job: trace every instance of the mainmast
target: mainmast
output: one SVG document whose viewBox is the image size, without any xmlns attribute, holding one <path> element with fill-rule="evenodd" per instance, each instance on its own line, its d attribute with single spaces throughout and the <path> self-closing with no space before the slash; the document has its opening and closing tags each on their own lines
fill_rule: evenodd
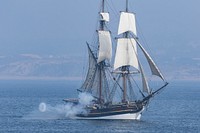
<svg viewBox="0 0 200 133">
<path fill-rule="evenodd" d="M 124 66 L 122 67 L 122 71 L 123 85 L 123 97 L 122 102 L 126 102 L 127 100 L 127 78 L 129 70 L 128 66 Z M 128 38 L 129 36 L 129 31 L 128 31 L 124 33 L 123 34 L 124 38 Z M 128 11 L 128 0 L 126 0 L 126 9 L 125 7 L 127 13 Z"/>
<path fill-rule="evenodd" d="M 120 18 L 118 30 L 118 35 L 122 35 L 122 37 L 118 38 L 117 43 L 117 48 L 115 57 L 114 68 L 115 70 L 118 69 L 122 72 L 121 73 L 123 89 L 122 88 L 123 93 L 122 102 L 127 102 L 127 86 L 129 77 L 128 77 L 130 73 L 129 69 L 130 67 L 134 67 L 138 72 L 139 68 L 137 55 L 137 51 L 136 42 L 131 36 L 131 34 L 137 35 L 136 34 L 136 29 L 135 14 L 129 12 L 128 5 L 128 0 L 126 0 L 126 4 L 125 11 L 122 11 L 120 15 Z"/>
</svg>

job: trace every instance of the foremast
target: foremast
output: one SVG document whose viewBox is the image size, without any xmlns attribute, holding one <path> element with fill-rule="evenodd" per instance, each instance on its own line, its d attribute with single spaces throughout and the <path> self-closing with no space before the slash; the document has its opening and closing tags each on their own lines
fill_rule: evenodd
<svg viewBox="0 0 200 133">
<path fill-rule="evenodd" d="M 104 70 L 105 60 L 104 60 L 100 62 L 99 63 L 99 69 L 100 67 L 99 71 L 100 69 L 99 73 L 100 71 L 99 76 L 100 81 L 99 84 L 99 104 L 101 105 L 103 101 L 102 94 L 102 71 L 104 71 L 103 68 Z M 105 25 L 105 21 L 106 20 L 102 19 L 98 22 L 100 22 L 100 26 L 98 31 L 104 31 Z M 106 12 L 104 11 L 105 9 L 105 0 L 102 0 L 102 11 L 101 12 L 102 14 Z"/>
<path fill-rule="evenodd" d="M 110 61 L 112 57 L 112 44 L 110 32 L 107 28 L 106 24 L 109 22 L 109 13 L 105 11 L 105 0 L 101 0 L 101 8 L 99 14 L 99 25 L 97 31 L 97 45 L 95 41 L 95 43 L 93 48 L 96 48 L 97 46 L 97 49 L 92 50 L 89 45 L 88 43 L 87 43 L 89 55 L 89 67 L 87 75 L 85 80 L 80 90 L 82 90 L 82 92 L 86 92 L 90 93 L 96 98 L 97 102 L 100 106 L 104 104 L 108 98 L 107 90 L 108 91 L 109 91 L 107 77 L 106 72 L 108 64 Z"/>
<path fill-rule="evenodd" d="M 103 61 L 98 61 L 99 69 L 99 80 L 100 78 L 99 83 L 99 97 L 98 101 L 100 105 L 103 103 L 102 92 L 102 79 L 103 81 L 102 77 L 102 73 L 104 70 L 105 60 L 101 60 Z M 105 25 L 105 21 L 106 20 L 102 19 L 98 22 L 100 22 L 100 24 L 98 32 L 102 31 L 103 33 Z M 105 4 L 105 0 L 102 0 L 102 10 L 100 14 L 100 15 L 105 13 L 104 10 L 105 6 L 104 8 Z M 99 46 L 100 48 L 100 44 L 99 42 Z M 100 36 L 99 39 L 100 41 Z"/>
</svg>

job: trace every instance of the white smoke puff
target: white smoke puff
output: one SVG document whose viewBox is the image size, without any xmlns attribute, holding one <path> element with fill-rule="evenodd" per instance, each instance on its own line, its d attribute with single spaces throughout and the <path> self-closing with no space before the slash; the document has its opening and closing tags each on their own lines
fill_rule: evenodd
<svg viewBox="0 0 200 133">
<path fill-rule="evenodd" d="M 66 117 L 71 118 L 73 118 L 75 115 L 80 114 L 85 114 L 88 112 L 85 110 L 85 106 L 91 104 L 92 100 L 94 99 L 92 95 L 88 93 L 80 93 L 78 97 L 79 97 L 79 104 L 75 105 L 71 104 L 67 104 L 65 107 L 66 115 Z"/>
<path fill-rule="evenodd" d="M 33 111 L 28 115 L 23 118 L 28 119 L 58 119 L 67 117 L 68 118 L 72 118 L 72 119 L 78 114 L 86 114 L 88 113 L 86 109 L 85 110 L 86 105 L 92 104 L 91 103 L 93 99 L 94 99 L 92 95 L 88 93 L 80 93 L 78 97 L 79 97 L 79 103 L 76 105 L 75 105 L 72 103 L 68 103 L 64 105 L 60 104 L 55 106 L 51 106 L 50 104 L 47 104 L 43 102 L 40 103 L 38 107 L 38 110 Z"/>
<path fill-rule="evenodd" d="M 74 106 L 74 105 L 69 106 L 71 105 L 66 105 L 66 109 L 65 107 L 66 111 L 66 115 L 64 115 L 68 118 L 73 118 L 75 115 L 80 113 L 81 111 L 82 109 L 83 111 L 83 107 L 79 105 Z"/>
<path fill-rule="evenodd" d="M 39 111 L 41 112 L 45 112 L 47 108 L 46 105 L 46 103 L 43 103 L 43 102 L 39 104 Z"/>
<path fill-rule="evenodd" d="M 89 105 L 92 101 L 94 98 L 91 94 L 87 93 L 80 93 L 78 97 L 79 97 L 79 101 L 80 105 L 85 106 L 85 105 Z"/>
</svg>

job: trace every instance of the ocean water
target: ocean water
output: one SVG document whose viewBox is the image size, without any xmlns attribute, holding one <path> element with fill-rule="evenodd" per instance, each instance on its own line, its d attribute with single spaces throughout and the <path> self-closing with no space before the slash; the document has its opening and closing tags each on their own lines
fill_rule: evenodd
<svg viewBox="0 0 200 133">
<path fill-rule="evenodd" d="M 187 132 L 196 133 L 200 132 L 200 83 L 196 82 L 171 82 L 169 86 L 159 95 L 152 100 L 148 108 L 144 112 L 140 121 L 130 120 L 75 120 L 66 118 L 65 114 L 63 98 L 77 97 L 76 89 L 80 87 L 80 82 L 74 81 L 9 81 L 0 81 L 0 133 L 68 133 L 72 132 L 103 133 L 152 133 L 189 133 Z M 47 106 L 40 106 L 42 102 Z M 44 108 L 47 112 L 42 112 Z"/>
</svg>

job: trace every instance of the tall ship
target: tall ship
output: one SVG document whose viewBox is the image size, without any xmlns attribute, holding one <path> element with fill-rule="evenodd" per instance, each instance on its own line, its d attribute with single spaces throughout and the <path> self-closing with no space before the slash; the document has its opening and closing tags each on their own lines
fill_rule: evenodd
<svg viewBox="0 0 200 133">
<path fill-rule="evenodd" d="M 156 95 L 160 93 L 168 84 L 161 72 L 155 63 L 150 55 L 141 43 L 140 43 L 138 35 L 137 37 L 136 20 L 136 16 L 133 12 L 129 11 L 129 0 L 124 0 L 125 10 L 120 12 L 119 18 L 118 33 L 113 40 L 112 33 L 108 28 L 108 24 L 110 23 L 110 16 L 109 12 L 105 8 L 106 0 L 101 0 L 101 8 L 99 13 L 98 28 L 96 32 L 96 37 L 95 41 L 91 44 L 87 43 L 88 53 L 88 59 L 89 61 L 88 66 L 88 70 L 84 81 L 78 92 L 83 93 L 87 93 L 91 95 L 94 99 L 88 104 L 83 107 L 86 111 L 75 114 L 75 119 L 132 119 L 139 120 L 142 114 L 145 109 L 149 104 L 150 100 Z M 145 74 L 146 69 L 149 71 L 148 74 L 150 73 L 150 77 L 158 77 L 157 80 L 160 80 L 158 86 L 152 85 L 149 84 L 150 80 Z M 80 99 L 64 99 L 65 102 L 73 104 L 75 106 L 80 103 Z"/>
</svg>

